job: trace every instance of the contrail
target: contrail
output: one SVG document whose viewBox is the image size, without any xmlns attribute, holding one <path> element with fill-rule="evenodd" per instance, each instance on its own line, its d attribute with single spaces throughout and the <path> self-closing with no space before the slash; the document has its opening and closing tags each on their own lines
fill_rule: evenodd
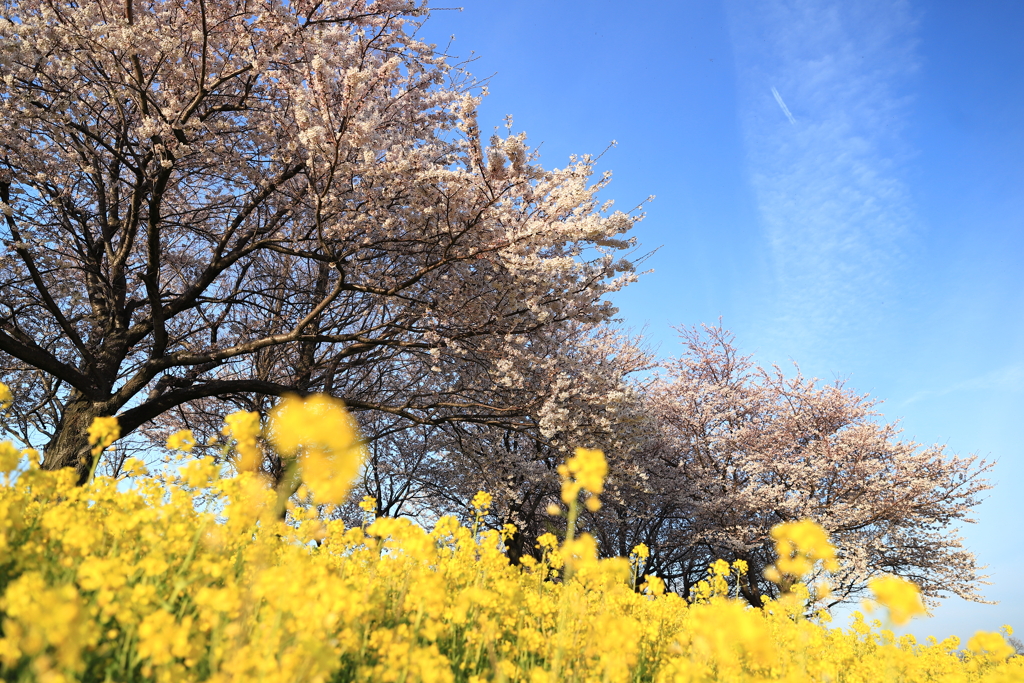
<svg viewBox="0 0 1024 683">
<path fill-rule="evenodd" d="M 779 105 L 789 120 L 791 124 L 795 125 L 796 123 L 795 119 L 786 105 L 778 92 L 774 86 L 771 89 L 774 96 Z"/>
</svg>

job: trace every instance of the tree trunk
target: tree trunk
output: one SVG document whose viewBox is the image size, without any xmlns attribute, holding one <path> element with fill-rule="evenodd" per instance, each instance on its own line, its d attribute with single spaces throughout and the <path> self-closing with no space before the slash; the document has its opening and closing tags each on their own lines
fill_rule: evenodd
<svg viewBox="0 0 1024 683">
<path fill-rule="evenodd" d="M 525 537 L 521 531 L 517 529 L 505 543 L 506 553 L 510 564 L 514 566 L 520 565 L 523 554 L 529 554 L 525 552 Z"/>
<path fill-rule="evenodd" d="M 93 420 L 103 414 L 101 405 L 80 397 L 75 397 L 65 407 L 57 431 L 44 449 L 42 469 L 55 470 L 67 467 L 74 467 L 78 475 L 78 485 L 86 484 L 92 469 L 93 458 L 87 432 Z"/>
<path fill-rule="evenodd" d="M 756 569 L 757 565 L 754 564 L 749 557 L 739 557 L 748 563 L 748 571 L 746 575 L 739 578 L 738 583 L 740 593 L 745 600 L 753 607 L 763 609 L 765 604 L 763 599 L 765 595 L 758 585 L 756 577 L 752 579 L 751 576 L 759 576 L 762 570 Z M 754 571 L 759 573 L 754 575 Z"/>
</svg>

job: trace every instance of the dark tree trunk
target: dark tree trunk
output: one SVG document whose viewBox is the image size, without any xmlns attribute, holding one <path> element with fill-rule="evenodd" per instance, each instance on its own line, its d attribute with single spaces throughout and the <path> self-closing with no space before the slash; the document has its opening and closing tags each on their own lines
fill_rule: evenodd
<svg viewBox="0 0 1024 683">
<path fill-rule="evenodd" d="M 45 447 L 42 468 L 48 470 L 54 470 L 70 467 L 75 468 L 79 485 L 86 483 L 92 470 L 93 458 L 88 440 L 88 429 L 94 419 L 103 415 L 102 404 L 98 404 L 80 396 L 76 396 L 65 407 L 60 423 L 53 437 Z"/>
<path fill-rule="evenodd" d="M 738 582 L 740 595 L 753 607 L 758 608 L 763 608 L 765 595 L 758 583 L 757 578 L 762 570 L 756 568 L 757 566 L 750 557 L 739 557 L 748 563 L 748 571 L 746 575 L 741 577 Z"/>
<path fill-rule="evenodd" d="M 529 553 L 525 551 L 526 539 L 522 532 L 518 530 L 505 542 L 507 556 L 511 565 L 516 566 L 520 565 L 522 556 Z"/>
</svg>

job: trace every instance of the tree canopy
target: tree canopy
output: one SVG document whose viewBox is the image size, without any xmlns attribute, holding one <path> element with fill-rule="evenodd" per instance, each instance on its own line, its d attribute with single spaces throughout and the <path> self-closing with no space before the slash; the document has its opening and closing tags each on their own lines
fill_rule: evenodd
<svg viewBox="0 0 1024 683">
<path fill-rule="evenodd" d="M 632 263 L 619 254 L 634 244 L 626 234 L 638 218 L 597 205 L 595 195 L 609 179 L 592 182 L 593 160 L 579 157 L 560 170 L 543 170 L 522 134 L 495 134 L 485 144 L 476 124 L 477 90 L 468 75 L 414 34 L 425 7 L 398 0 L 368 2 L 125 0 L 77 3 L 6 2 L 0 22 L 0 196 L 4 217 L 0 235 L 0 370 L 20 396 L 15 412 L 23 440 L 45 440 L 45 467 L 77 466 L 85 478 L 92 458 L 82 435 L 94 417 L 117 414 L 124 435 L 172 412 L 189 424 L 202 420 L 212 396 L 263 408 L 262 397 L 319 390 L 343 398 L 353 410 L 391 415 L 414 424 L 465 422 L 512 424 L 543 404 L 557 375 L 549 354 L 573 325 L 598 325 L 614 313 L 605 296 L 634 278 Z"/>
</svg>

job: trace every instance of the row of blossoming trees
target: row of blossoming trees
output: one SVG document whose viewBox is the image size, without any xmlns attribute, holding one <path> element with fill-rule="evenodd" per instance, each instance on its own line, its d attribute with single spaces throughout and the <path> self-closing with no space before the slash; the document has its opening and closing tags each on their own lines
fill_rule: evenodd
<svg viewBox="0 0 1024 683">
<path fill-rule="evenodd" d="M 827 385 L 752 364 L 722 328 L 684 332 L 685 354 L 658 365 L 639 340 L 616 332 L 608 295 L 634 280 L 639 255 L 630 232 L 642 215 L 616 211 L 596 198 L 610 177 L 594 178 L 591 157 L 573 158 L 563 169 L 544 169 L 523 135 L 504 130 L 485 139 L 476 122 L 480 88 L 456 62 L 416 37 L 427 6 L 410 0 L 145 0 L 102 0 L 86 3 L 13 0 L 0 11 L 0 378 L 16 391 L 4 428 L 24 445 L 39 448 L 44 469 L 75 468 L 79 484 L 98 471 L 118 476 L 126 460 L 184 428 L 196 435 L 195 457 L 221 453 L 214 439 L 226 414 L 241 410 L 264 417 L 283 395 L 323 393 L 345 400 L 367 437 L 367 456 L 356 490 L 376 499 L 379 516 L 472 514 L 465 503 L 481 488 L 494 495 L 486 524 L 517 526 L 506 547 L 514 563 L 535 554 L 560 489 L 556 466 L 576 444 L 605 449 L 612 463 L 604 504 L 580 518 L 606 555 L 624 555 L 640 542 L 650 549 L 641 573 L 661 576 L 685 596 L 717 558 L 750 566 L 739 592 L 754 606 L 779 587 L 761 576 L 772 561 L 770 529 L 780 523 L 811 517 L 830 531 L 839 551 L 834 600 L 854 598 L 874 574 L 893 573 L 916 581 L 929 599 L 948 593 L 979 600 L 980 567 L 955 534 L 985 489 L 986 464 L 901 440 L 896 426 L 879 421 L 873 401 L 837 384 Z M 289 477 L 288 462 L 258 439 L 248 446 L 257 464 L 279 485 Z M 116 415 L 121 440 L 101 457 L 88 443 L 88 426 Z M 334 514 L 358 518 L 354 505 Z"/>
</svg>

